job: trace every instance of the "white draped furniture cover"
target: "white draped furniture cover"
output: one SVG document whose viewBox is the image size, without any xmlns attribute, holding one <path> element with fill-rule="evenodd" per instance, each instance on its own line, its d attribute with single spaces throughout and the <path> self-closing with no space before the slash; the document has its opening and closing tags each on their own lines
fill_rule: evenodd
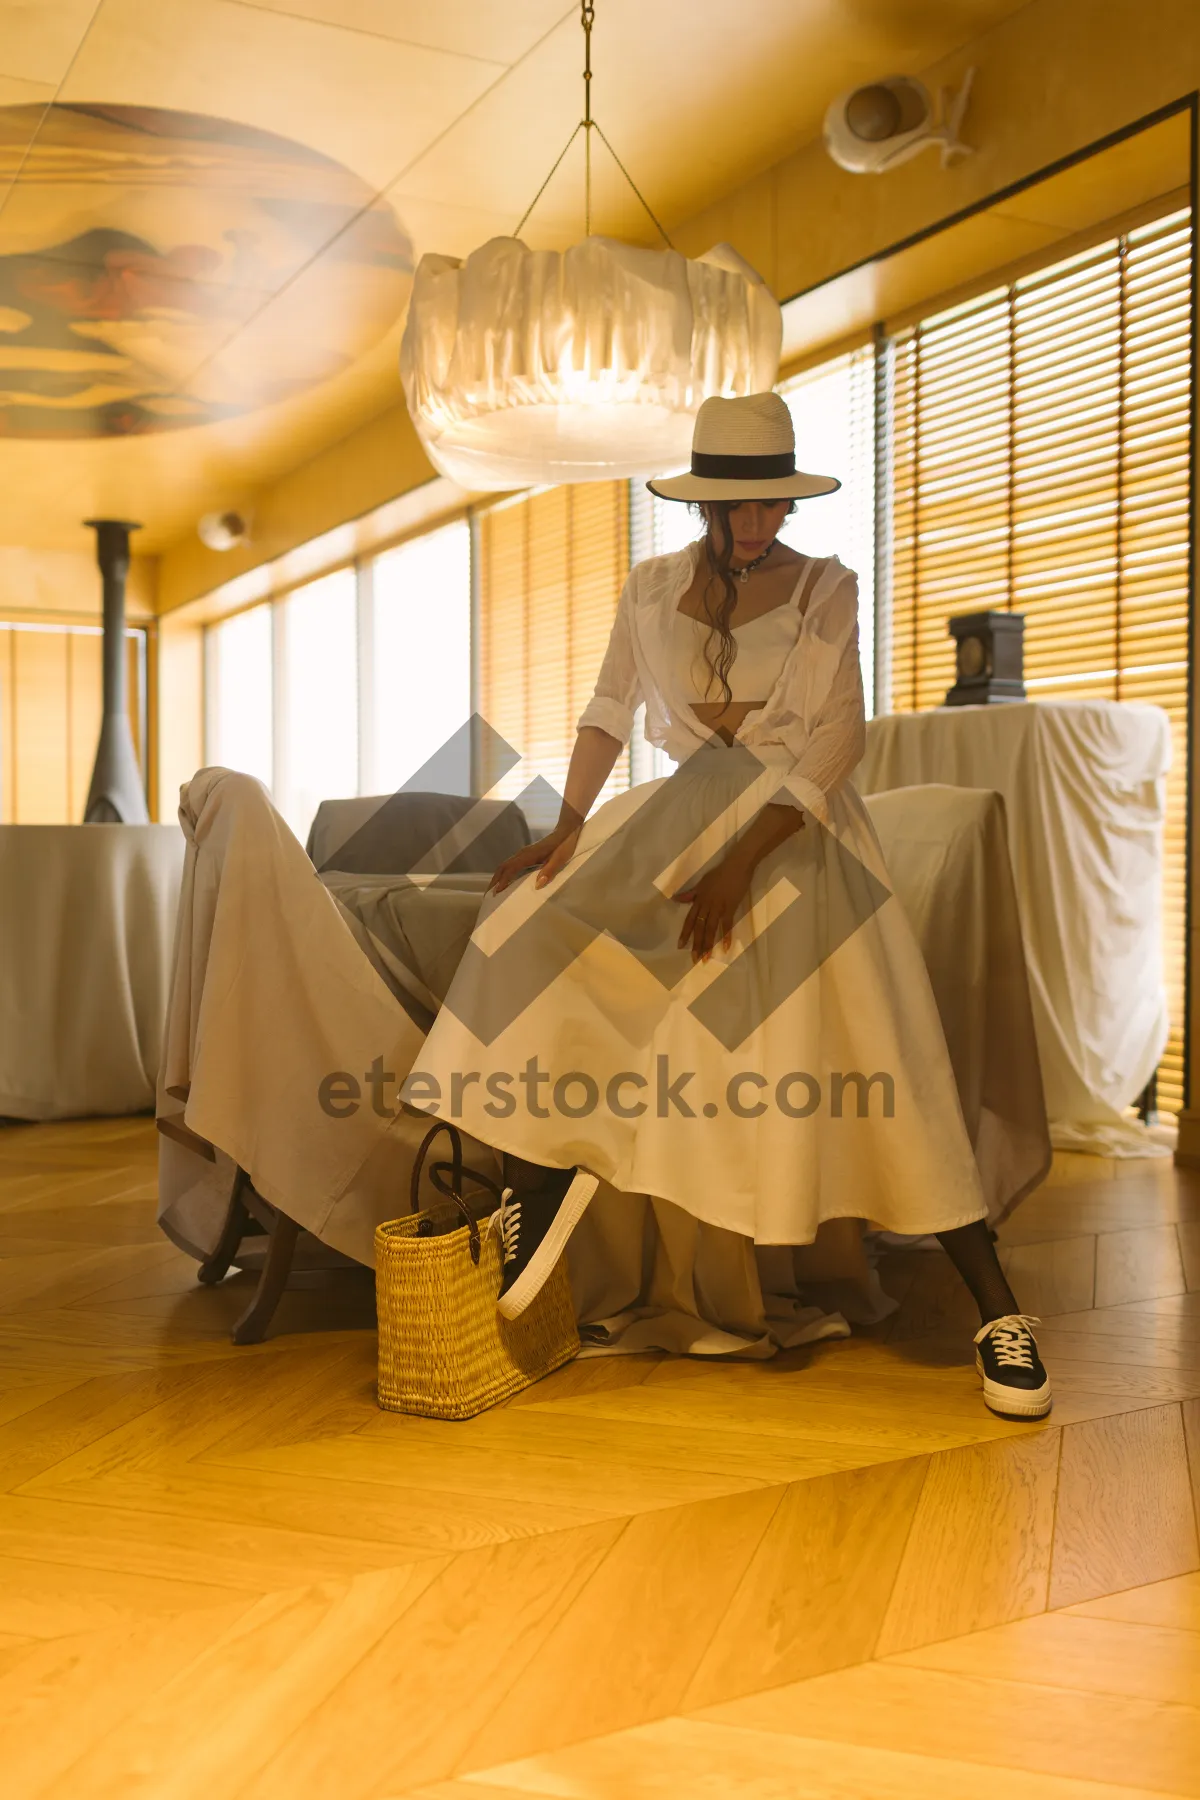
<svg viewBox="0 0 1200 1800">
<path fill-rule="evenodd" d="M 130 1114 L 152 1109 L 170 976 L 176 910 L 184 859 L 184 838 L 177 825 L 19 825 L 0 825 L 0 1115 L 27 1120 Z"/>
<path fill-rule="evenodd" d="M 318 872 L 253 778 L 208 768 L 183 789 L 180 814 L 189 843 L 165 1053 L 159 1085 L 160 1221 L 168 1236 L 200 1260 L 212 1251 L 220 1234 L 235 1162 L 244 1166 L 261 1195 L 333 1247 L 369 1265 L 375 1225 L 405 1208 L 413 1152 L 430 1122 L 425 1114 L 376 1112 L 364 1077 L 376 1059 L 396 1078 L 418 1063 L 426 1022 L 443 997 L 473 927 L 486 877 L 424 890 L 398 877 Z M 874 800 L 870 809 L 927 959 L 993 1218 L 1002 1217 L 1045 1174 L 1050 1156 L 1000 803 L 995 796 L 937 788 Z M 603 1182 L 572 1242 L 571 1267 L 581 1321 L 600 1339 L 619 1316 L 622 1351 L 651 1344 L 709 1354 L 771 1355 L 778 1343 L 846 1332 L 843 1316 L 867 1320 L 889 1309 L 866 1261 L 857 1222 L 834 1220 L 810 1250 L 763 1249 L 699 1223 L 676 1206 L 614 1191 Z M 343 1117 L 331 1117 L 311 1102 L 324 1076 L 341 1069 L 356 1074 L 363 1100 Z M 497 1175 L 495 1152 L 465 1134 L 467 1160 Z M 965 962 L 948 967 L 936 948 L 950 934 L 963 941 Z M 821 1306 L 804 1305 L 799 1283 Z"/>
<path fill-rule="evenodd" d="M 1168 1014 L 1163 975 L 1162 861 L 1165 779 L 1172 758 L 1169 719 L 1162 709 L 1145 703 L 1047 699 L 1029 702 L 940 708 L 918 713 L 882 715 L 869 723 L 865 756 L 851 778 L 863 796 L 930 783 L 996 789 L 1006 802 L 1010 854 L 1021 922 L 1053 1146 L 1119 1156 L 1167 1154 L 1141 1123 L 1124 1116 L 1152 1076 L 1168 1040 Z"/>
</svg>

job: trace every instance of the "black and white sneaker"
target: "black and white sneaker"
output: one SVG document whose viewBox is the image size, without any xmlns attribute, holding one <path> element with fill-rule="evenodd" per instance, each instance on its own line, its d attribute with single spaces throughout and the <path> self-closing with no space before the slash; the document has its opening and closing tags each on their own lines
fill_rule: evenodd
<svg viewBox="0 0 1200 1800">
<path fill-rule="evenodd" d="M 1041 1320 L 1013 1313 L 990 1321 L 975 1335 L 977 1369 L 982 1380 L 985 1403 L 1000 1415 L 1024 1418 L 1041 1418 L 1050 1411 L 1052 1404 L 1051 1386 L 1031 1328 Z"/>
<path fill-rule="evenodd" d="M 510 1186 L 503 1189 L 500 1209 L 491 1217 L 490 1228 L 500 1231 L 503 1260 L 498 1309 L 503 1316 L 513 1321 L 526 1310 L 554 1269 L 570 1235 L 598 1186 L 598 1177 L 579 1168 L 563 1193 L 560 1186 L 516 1195 Z"/>
</svg>

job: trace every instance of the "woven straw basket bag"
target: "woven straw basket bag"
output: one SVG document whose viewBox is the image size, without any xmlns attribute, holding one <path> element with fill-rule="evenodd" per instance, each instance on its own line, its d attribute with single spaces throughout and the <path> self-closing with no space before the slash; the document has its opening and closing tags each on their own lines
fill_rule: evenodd
<svg viewBox="0 0 1200 1800">
<path fill-rule="evenodd" d="M 500 1191 L 490 1178 L 463 1166 L 460 1133 L 444 1119 L 429 1128 L 417 1151 L 410 1186 L 410 1214 L 378 1226 L 375 1235 L 378 1330 L 378 1400 L 384 1409 L 446 1419 L 469 1419 L 535 1382 L 572 1359 L 580 1349 L 565 1259 L 561 1258 L 537 1297 L 515 1322 L 504 1319 L 497 1310 L 503 1256 L 499 1233 L 484 1229 L 462 1194 L 464 1178 L 480 1185 L 499 1203 Z M 430 1164 L 430 1180 L 449 1199 L 448 1207 L 418 1211 L 418 1180 L 429 1144 L 442 1129 L 450 1134 L 452 1161 Z"/>
</svg>

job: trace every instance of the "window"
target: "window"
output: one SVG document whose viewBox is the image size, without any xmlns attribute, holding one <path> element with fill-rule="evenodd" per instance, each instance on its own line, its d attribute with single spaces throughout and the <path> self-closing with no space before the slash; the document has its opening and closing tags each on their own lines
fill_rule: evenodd
<svg viewBox="0 0 1200 1800">
<path fill-rule="evenodd" d="M 471 605 L 470 526 L 463 520 L 410 540 L 372 563 L 364 628 L 363 663 L 363 792 L 388 794 L 404 785 L 471 717 Z M 451 767 L 437 783 L 441 790 L 469 792 L 469 768 L 460 776 Z"/>
<path fill-rule="evenodd" d="M 860 654 L 868 718 L 875 712 L 875 430 L 874 409 L 875 351 L 870 345 L 829 360 L 784 384 L 780 390 L 791 412 L 796 435 L 797 468 L 838 477 L 843 484 L 836 493 L 798 501 L 796 512 L 785 520 L 780 539 L 797 549 L 816 556 L 835 555 L 858 575 Z"/>
<path fill-rule="evenodd" d="M 322 798 L 391 792 L 405 784 L 470 717 L 470 529 L 463 520 L 405 543 L 356 569 L 345 568 L 208 627 L 205 640 L 205 757 L 208 762 L 250 773 L 265 782 L 276 806 L 302 841 Z"/>
<path fill-rule="evenodd" d="M 270 606 L 262 603 L 213 626 L 205 633 L 206 762 L 256 776 L 270 789 L 273 783 L 272 614 Z"/>
<path fill-rule="evenodd" d="M 1169 714 L 1175 743 L 1167 796 L 1164 908 L 1166 970 L 1173 1029 L 1159 1074 L 1160 1105 L 1174 1112 L 1182 1104 L 1182 1054 L 1188 608 L 1190 215 L 1163 217 L 918 323 L 893 337 L 886 350 L 890 441 L 890 703 L 903 710 L 937 706 L 953 681 L 953 647 L 946 624 L 951 614 L 994 608 L 1024 613 L 1026 682 L 1031 696 L 1077 696 L 1153 702 Z"/>
<path fill-rule="evenodd" d="M 345 569 L 298 588 L 276 605 L 275 658 L 279 686 L 275 711 L 275 804 L 302 842 L 323 798 L 353 796 L 359 792 L 358 757 L 357 595 L 354 570 Z"/>
<path fill-rule="evenodd" d="M 649 504 L 649 541 L 642 552 L 644 556 L 667 554 L 684 548 L 700 536 L 704 529 L 703 522 L 686 502 L 665 500 L 649 492 L 643 485 L 641 490 Z"/>
<path fill-rule="evenodd" d="M 557 820 L 578 717 L 591 697 L 629 565 L 629 488 L 627 482 L 604 482 L 549 489 L 486 510 L 477 520 L 479 603 L 479 709 L 490 729 L 522 759 L 512 769 L 502 770 L 500 745 L 491 745 L 479 775 L 480 791 L 519 799 L 534 831 L 548 830 Z M 620 757 L 596 804 L 629 786 L 629 758 Z"/>
</svg>

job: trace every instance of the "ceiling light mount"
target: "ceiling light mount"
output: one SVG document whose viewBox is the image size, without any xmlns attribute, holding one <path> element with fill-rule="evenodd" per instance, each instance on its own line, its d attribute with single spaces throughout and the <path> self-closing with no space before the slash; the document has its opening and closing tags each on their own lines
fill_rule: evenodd
<svg viewBox="0 0 1200 1800">
<path fill-rule="evenodd" d="M 207 548 L 220 552 L 228 551 L 247 542 L 249 538 L 251 521 L 247 512 L 230 509 L 208 513 L 199 520 L 196 533 Z"/>
</svg>

